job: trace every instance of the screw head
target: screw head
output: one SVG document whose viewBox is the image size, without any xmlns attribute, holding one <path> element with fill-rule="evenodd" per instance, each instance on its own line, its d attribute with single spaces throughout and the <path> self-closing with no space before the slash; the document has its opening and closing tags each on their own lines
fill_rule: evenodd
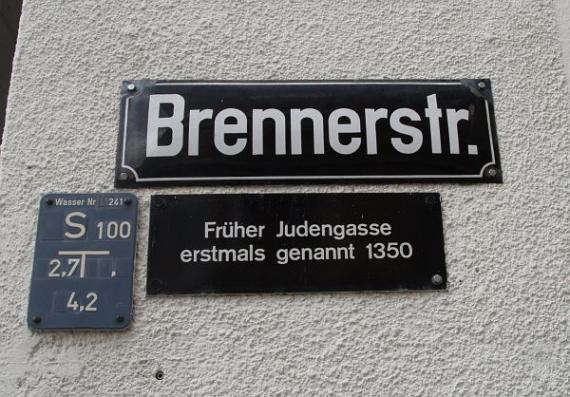
<svg viewBox="0 0 570 397">
<path fill-rule="evenodd" d="M 154 204 L 155 207 L 158 208 L 162 208 L 166 207 L 166 203 L 164 199 L 161 198 L 157 198 Z"/>
<path fill-rule="evenodd" d="M 425 198 L 424 200 L 427 205 L 433 205 L 437 203 L 437 197 L 436 199 L 435 195 L 428 194 Z"/>
<path fill-rule="evenodd" d="M 46 202 L 47 205 L 50 206 L 54 204 L 54 200 L 50 198 L 51 199 L 47 199 Z"/>
<path fill-rule="evenodd" d="M 441 275 L 437 274 L 435 274 L 434 276 L 433 274 L 431 281 L 434 286 L 438 286 L 442 284 L 443 282 L 443 278 Z"/>
<path fill-rule="evenodd" d="M 132 203 L 132 199 L 130 198 L 126 198 L 124 201 L 125 205 L 130 206 Z"/>
<path fill-rule="evenodd" d="M 162 281 L 158 279 L 152 279 L 150 285 L 151 290 L 155 292 L 159 292 L 161 289 L 162 285 Z"/>
<path fill-rule="evenodd" d="M 136 90 L 136 85 L 133 83 L 128 83 L 127 86 L 127 90 L 132 92 Z"/>
<path fill-rule="evenodd" d="M 116 318 L 116 322 L 119 323 L 123 323 L 125 319 L 122 315 L 117 315 Z"/>
<path fill-rule="evenodd" d="M 489 177 L 494 177 L 498 175 L 498 170 L 494 167 L 489 167 L 486 171 L 486 175 Z"/>
<path fill-rule="evenodd" d="M 32 322 L 36 324 L 37 324 L 41 323 L 41 317 L 39 316 L 33 316 L 32 318 Z"/>
<path fill-rule="evenodd" d="M 129 176 L 126 172 L 121 172 L 120 174 L 119 172 L 118 178 L 120 181 L 124 181 L 128 180 Z"/>
<path fill-rule="evenodd" d="M 161 370 L 157 370 L 155 374 L 155 378 L 158 380 L 163 380 L 164 376 L 164 372 Z"/>
<path fill-rule="evenodd" d="M 486 87 L 486 83 L 482 81 L 479 81 L 478 84 L 477 84 L 480 89 L 482 89 Z"/>
</svg>

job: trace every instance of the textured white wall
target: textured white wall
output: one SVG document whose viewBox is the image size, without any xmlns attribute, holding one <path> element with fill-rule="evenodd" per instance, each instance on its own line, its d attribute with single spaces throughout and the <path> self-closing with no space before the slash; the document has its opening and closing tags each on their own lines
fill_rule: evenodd
<svg viewBox="0 0 570 397">
<path fill-rule="evenodd" d="M 28 0 L 24 7 L 0 165 L 0 382 L 2 395 L 123 395 L 190 394 L 210 396 L 306 395 L 433 396 L 437 395 L 560 396 L 570 393 L 569 308 L 570 233 L 569 104 L 555 4 L 547 0 L 475 1 L 242 1 Z M 39 195 L 52 191 L 112 191 L 119 112 L 119 84 L 125 78 L 222 79 L 464 78 L 491 77 L 505 181 L 503 185 L 379 185 L 203 188 L 164 189 L 160 192 L 438 191 L 442 194 L 450 287 L 448 293 L 363 293 L 146 298 L 144 287 L 150 189 L 135 191 L 141 201 L 135 288 L 135 322 L 126 333 L 31 333 L 25 323 Z M 161 382 L 153 377 L 158 368 L 166 374 Z"/>
</svg>

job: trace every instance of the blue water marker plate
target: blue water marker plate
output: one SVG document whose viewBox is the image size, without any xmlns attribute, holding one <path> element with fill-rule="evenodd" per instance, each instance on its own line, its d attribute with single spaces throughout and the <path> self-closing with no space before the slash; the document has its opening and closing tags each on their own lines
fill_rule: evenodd
<svg viewBox="0 0 570 397">
<path fill-rule="evenodd" d="M 80 329 L 123 330 L 129 326 L 132 313 L 132 292 L 138 203 L 135 195 L 122 193 L 102 194 L 48 194 L 41 198 L 28 311 L 28 326 L 34 330 L 57 330 Z"/>
</svg>

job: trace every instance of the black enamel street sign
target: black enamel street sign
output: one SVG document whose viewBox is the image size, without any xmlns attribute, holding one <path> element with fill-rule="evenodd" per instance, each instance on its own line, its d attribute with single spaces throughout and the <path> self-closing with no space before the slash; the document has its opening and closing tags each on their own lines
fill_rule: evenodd
<svg viewBox="0 0 570 397">
<path fill-rule="evenodd" d="M 133 194 L 114 193 L 110 194 L 50 194 L 41 198 L 28 311 L 28 326 L 36 330 L 73 329 L 125 329 L 131 321 L 133 273 L 137 220 L 137 199 Z"/>
<path fill-rule="evenodd" d="M 153 196 L 151 200 L 147 282 L 147 293 L 152 294 L 330 291 L 351 290 L 446 289 L 446 273 L 440 200 L 438 193 L 386 194 L 348 194 L 251 194 L 175 195 Z"/>
<path fill-rule="evenodd" d="M 251 82 L 158 81 L 142 80 L 123 83 L 120 134 L 117 157 L 116 187 L 207 184 L 254 183 L 436 181 L 459 182 L 502 182 L 490 80 L 414 81 L 271 81 Z"/>
</svg>

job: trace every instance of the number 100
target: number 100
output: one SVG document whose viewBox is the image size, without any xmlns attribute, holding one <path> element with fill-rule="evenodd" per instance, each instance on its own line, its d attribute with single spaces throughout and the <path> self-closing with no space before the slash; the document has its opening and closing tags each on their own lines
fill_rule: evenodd
<svg viewBox="0 0 570 397">
<path fill-rule="evenodd" d="M 116 238 L 126 239 L 130 237 L 131 233 L 131 225 L 129 222 L 125 221 L 119 223 L 115 221 L 105 222 L 101 221 L 96 224 L 97 230 L 98 239 L 118 239 Z"/>
</svg>

